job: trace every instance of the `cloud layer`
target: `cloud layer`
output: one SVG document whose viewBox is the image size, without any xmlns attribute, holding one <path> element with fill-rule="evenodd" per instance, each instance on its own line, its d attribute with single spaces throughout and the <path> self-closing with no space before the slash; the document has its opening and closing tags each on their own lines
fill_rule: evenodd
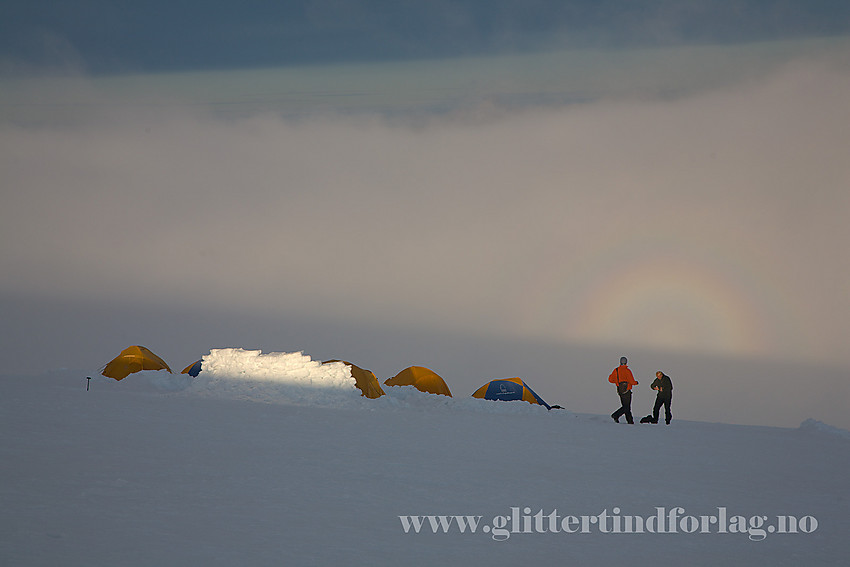
<svg viewBox="0 0 850 567">
<path fill-rule="evenodd" d="M 25 72 L 47 67 L 86 69 L 95 73 L 178 71 L 361 61 L 425 59 L 560 48 L 673 46 L 735 43 L 845 34 L 850 30 L 850 8 L 839 0 L 810 0 L 804 3 L 779 0 L 705 0 L 684 3 L 677 0 L 537 0 L 521 4 L 500 0 L 433 0 L 427 3 L 413 0 L 292 0 L 282 3 L 243 2 L 237 5 L 220 3 L 212 10 L 207 2 L 185 0 L 178 5 L 166 0 L 151 0 L 133 10 L 113 1 L 90 0 L 83 6 L 54 3 L 49 9 L 28 1 L 8 0 L 0 8 L 0 71 Z"/>
<path fill-rule="evenodd" d="M 838 361 L 850 329 L 846 320 L 850 274 L 847 255 L 850 167 L 846 159 L 850 77 L 844 68 L 796 61 L 767 76 L 673 97 L 619 96 L 584 104 L 507 109 L 487 99 L 414 120 L 367 112 L 289 118 L 269 112 L 225 116 L 208 106 L 126 104 L 88 84 L 87 104 L 70 110 L 75 119 L 28 125 L 6 121 L 0 130 L 3 194 L 0 292 L 57 298 L 162 301 L 204 308 L 224 304 L 247 313 L 301 312 L 341 319 L 487 335 L 541 338 L 578 344 L 633 344 L 656 349 Z"/>
</svg>

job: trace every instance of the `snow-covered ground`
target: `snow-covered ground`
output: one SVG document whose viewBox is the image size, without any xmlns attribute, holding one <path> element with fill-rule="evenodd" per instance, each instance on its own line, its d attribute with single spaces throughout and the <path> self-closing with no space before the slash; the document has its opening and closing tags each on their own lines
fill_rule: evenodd
<svg viewBox="0 0 850 567">
<path fill-rule="evenodd" d="M 796 428 L 757 427 L 677 420 L 671 425 L 616 425 L 609 417 L 546 409 L 523 402 L 488 402 L 457 391 L 454 398 L 423 394 L 410 387 L 384 387 L 388 395 L 375 400 L 362 398 L 342 363 L 323 365 L 303 353 L 270 354 L 227 348 L 204 356 L 204 369 L 197 378 L 144 371 L 118 382 L 96 376 L 87 392 L 85 374 L 65 370 L 39 377 L 2 377 L 0 389 L 0 565 L 514 565 L 541 562 L 558 565 L 844 565 L 850 553 L 850 493 L 846 481 L 850 463 L 850 433 L 811 418 Z M 667 530 L 674 514 L 677 533 L 657 533 L 659 509 Z M 477 528 L 460 531 L 455 516 L 471 517 Z M 635 527 L 640 515 L 645 533 L 602 533 Z M 790 515 L 800 520 L 795 534 L 790 532 Z"/>
</svg>

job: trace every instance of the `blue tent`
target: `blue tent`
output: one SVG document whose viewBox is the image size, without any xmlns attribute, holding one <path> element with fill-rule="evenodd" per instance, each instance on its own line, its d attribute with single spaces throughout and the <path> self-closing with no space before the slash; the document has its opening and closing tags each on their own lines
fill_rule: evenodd
<svg viewBox="0 0 850 567">
<path fill-rule="evenodd" d="M 474 392 L 471 397 L 497 401 L 526 401 L 533 404 L 538 404 L 550 409 L 552 408 L 519 378 L 509 378 L 492 380 Z"/>
</svg>

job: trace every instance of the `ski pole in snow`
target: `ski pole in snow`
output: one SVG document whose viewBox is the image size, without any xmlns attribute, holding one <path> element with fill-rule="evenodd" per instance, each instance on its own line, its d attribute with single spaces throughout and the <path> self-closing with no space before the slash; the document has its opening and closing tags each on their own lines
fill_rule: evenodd
<svg viewBox="0 0 850 567">
<path fill-rule="evenodd" d="M 89 388 L 91 377 L 87 377 L 87 385 L 86 390 L 89 391 Z"/>
</svg>

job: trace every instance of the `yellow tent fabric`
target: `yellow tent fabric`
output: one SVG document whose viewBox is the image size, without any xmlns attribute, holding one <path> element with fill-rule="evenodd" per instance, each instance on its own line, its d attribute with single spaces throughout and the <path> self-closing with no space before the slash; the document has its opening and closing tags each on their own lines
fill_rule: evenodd
<svg viewBox="0 0 850 567">
<path fill-rule="evenodd" d="M 323 362 L 326 363 L 341 362 L 350 367 L 351 373 L 355 380 L 356 387 L 361 390 L 363 396 L 372 399 L 379 398 L 385 394 L 377 378 L 373 372 L 361 368 L 347 361 L 334 359 Z"/>
<path fill-rule="evenodd" d="M 133 345 L 125 349 L 114 359 L 106 364 L 102 372 L 103 376 L 110 377 L 120 381 L 130 374 L 144 370 L 160 370 L 164 369 L 171 373 L 173 372 L 162 359 L 144 346 Z"/>
<path fill-rule="evenodd" d="M 400 386 L 411 385 L 424 392 L 428 393 L 444 395 L 452 397 L 449 387 L 443 379 L 433 371 L 427 368 L 418 366 L 412 366 L 403 370 L 393 378 L 387 379 L 384 383 L 390 386 Z"/>
</svg>

